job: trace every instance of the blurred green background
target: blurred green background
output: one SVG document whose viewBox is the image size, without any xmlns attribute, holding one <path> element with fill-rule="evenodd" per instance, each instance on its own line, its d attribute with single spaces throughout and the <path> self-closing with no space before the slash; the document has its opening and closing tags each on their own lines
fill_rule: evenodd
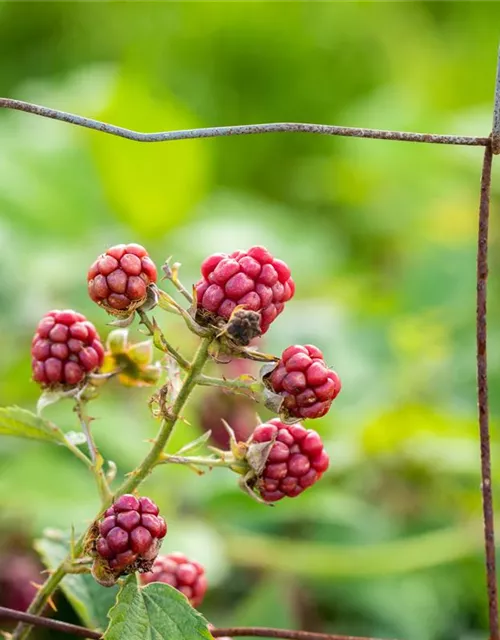
<svg viewBox="0 0 500 640">
<path fill-rule="evenodd" d="M 332 463 L 323 481 L 300 497 L 267 510 L 238 491 L 234 476 L 222 470 L 199 478 L 185 468 L 160 468 L 143 489 L 159 503 L 170 525 L 163 551 L 181 550 L 207 565 L 211 590 L 201 610 L 214 625 L 267 625 L 411 640 L 473 640 L 486 637 L 487 620 L 482 553 L 479 460 L 475 391 L 475 239 L 482 149 L 282 134 L 143 145 L 25 114 L 1 112 L 0 123 L 0 403 L 34 408 L 39 390 L 30 380 L 30 339 L 40 316 L 50 309 L 73 307 L 88 315 L 105 336 L 109 318 L 87 298 L 86 270 L 95 257 L 112 244 L 134 241 L 145 244 L 158 265 L 170 255 L 182 263 L 182 279 L 189 285 L 197 279 L 201 260 L 210 253 L 263 244 L 291 266 L 298 292 L 266 336 L 262 349 L 276 353 L 292 343 L 316 343 L 342 378 L 343 390 L 327 417 L 310 424 L 324 436 Z M 487 2 L 315 3 L 11 3 L 0 3 L 0 93 L 144 131 L 276 121 L 298 121 L 486 136 L 490 128 L 500 17 L 500 5 Z M 83 528 L 98 508 L 94 485 L 85 468 L 63 449 L 6 438 L 0 442 L 0 526 L 4 560 L 2 602 L 10 592 L 7 557 L 25 557 L 24 547 L 46 527 Z M 92 407 L 95 434 L 104 456 L 116 461 L 121 475 L 131 470 L 145 452 L 157 426 L 146 406 L 149 390 L 124 390 L 113 384 Z M 489 321 L 493 456 L 498 459 L 500 399 L 500 265 L 497 223 L 498 181 L 494 179 Z M 172 447 L 199 435 L 207 420 L 202 408 L 216 401 L 205 389 L 185 414 L 191 426 L 179 424 Z M 156 315 L 170 339 L 188 354 L 196 346 L 181 324 L 159 311 Z M 78 427 L 68 401 L 45 411 L 67 431 Z M 72 612 L 59 598 L 60 616 L 72 620 Z M 500 471 L 493 471 L 498 495 Z"/>
</svg>

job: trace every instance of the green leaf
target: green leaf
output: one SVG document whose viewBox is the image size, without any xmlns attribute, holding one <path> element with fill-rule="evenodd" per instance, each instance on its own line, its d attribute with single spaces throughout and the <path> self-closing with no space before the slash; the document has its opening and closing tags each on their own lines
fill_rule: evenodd
<svg viewBox="0 0 500 640">
<path fill-rule="evenodd" d="M 66 597 L 83 623 L 90 628 L 103 631 L 108 624 L 107 615 L 115 600 L 118 591 L 118 587 L 105 588 L 98 584 L 90 574 L 69 574 L 62 580 L 61 587 Z M 70 536 L 63 532 L 51 530 L 45 534 L 46 537 L 35 541 L 35 548 L 40 555 L 47 568 L 54 569 L 67 557 L 70 547 Z"/>
<path fill-rule="evenodd" d="M 194 640 L 201 639 L 212 640 L 212 636 L 208 630 L 206 621 L 201 614 L 190 606 L 185 596 L 172 587 L 163 583 L 153 583 L 143 587 L 139 587 L 136 575 L 131 575 L 124 583 L 118 595 L 116 604 L 109 613 L 110 623 L 104 635 L 104 640 L 157 640 Z"/>
<path fill-rule="evenodd" d="M 4 435 L 66 444 L 64 433 L 55 425 L 48 421 L 43 419 L 29 411 L 16 407 L 0 407 L 0 435 Z"/>
</svg>

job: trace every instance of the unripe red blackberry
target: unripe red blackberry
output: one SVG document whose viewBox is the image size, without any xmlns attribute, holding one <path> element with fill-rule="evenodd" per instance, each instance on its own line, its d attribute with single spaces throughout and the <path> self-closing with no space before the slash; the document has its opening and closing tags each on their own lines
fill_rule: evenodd
<svg viewBox="0 0 500 640">
<path fill-rule="evenodd" d="M 284 305 L 294 294 L 295 286 L 290 274 L 290 268 L 282 261 L 274 258 L 264 247 L 256 246 L 246 251 L 236 251 L 228 255 L 223 253 L 214 254 L 205 259 L 201 266 L 202 279 L 195 285 L 199 312 L 204 312 L 215 319 L 220 318 L 228 320 L 236 306 L 243 305 L 249 310 L 259 312 L 261 316 L 260 323 L 261 334 L 265 334 L 274 319 L 283 311 Z"/>
<path fill-rule="evenodd" d="M 94 325 L 81 314 L 71 310 L 55 310 L 47 313 L 40 321 L 33 339 L 31 348 L 33 379 L 43 387 L 52 388 L 60 387 L 69 388 L 79 385 L 86 377 L 90 373 L 97 369 L 102 365 L 104 357 L 104 350 Z"/>
<path fill-rule="evenodd" d="M 41 581 L 42 569 L 35 557 L 28 552 L 20 549 L 13 549 L 10 545 L 5 555 L 0 555 L 0 606 L 19 611 L 26 611 L 35 596 L 37 592 L 35 584 Z M 2 616 L 0 612 L 0 620 L 2 620 Z"/>
<path fill-rule="evenodd" d="M 267 458 L 265 466 L 255 486 L 263 499 L 268 502 L 278 501 L 284 497 L 296 497 L 319 480 L 329 465 L 329 457 L 325 450 L 321 439 L 317 432 L 311 429 L 306 429 L 299 424 L 287 425 L 277 419 L 272 420 L 257 427 L 252 436 L 251 443 L 265 443 L 276 439 Z"/>
<path fill-rule="evenodd" d="M 266 382 L 275 393 L 284 398 L 282 407 L 288 416 L 299 418 L 318 418 L 324 416 L 328 411 L 333 401 L 341 390 L 341 382 L 337 373 L 329 369 L 325 363 L 322 352 L 316 347 L 312 345 L 295 345 L 289 347 L 283 352 L 280 360 L 275 368 L 266 378 Z"/>
<path fill-rule="evenodd" d="M 195 561 L 189 560 L 186 556 L 181 553 L 171 553 L 171 554 L 159 556 L 155 561 L 151 572 L 143 574 L 141 577 L 142 584 L 148 584 L 154 582 L 162 582 L 172 586 L 185 595 L 193 607 L 199 606 L 202 602 L 207 589 L 207 582 L 204 569 L 202 565 Z"/>
<path fill-rule="evenodd" d="M 117 576 L 136 571 L 150 571 L 167 531 L 167 527 L 163 518 L 159 516 L 159 509 L 153 501 L 146 497 L 138 498 L 131 494 L 125 494 L 118 498 L 114 504 L 106 511 L 103 518 L 98 524 L 99 532 L 95 545 L 95 551 L 106 563 L 112 573 Z"/>
<path fill-rule="evenodd" d="M 95 261 L 90 268 L 87 276 L 89 296 L 112 315 L 125 315 L 130 313 L 145 302 L 147 297 L 147 287 L 157 281 L 157 271 L 145 248 L 137 244 L 120 244 L 110 248 Z"/>
</svg>

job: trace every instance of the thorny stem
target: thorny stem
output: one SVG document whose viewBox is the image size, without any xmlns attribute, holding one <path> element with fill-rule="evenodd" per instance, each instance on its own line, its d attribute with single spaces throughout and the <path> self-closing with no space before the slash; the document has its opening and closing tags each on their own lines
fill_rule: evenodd
<svg viewBox="0 0 500 640">
<path fill-rule="evenodd" d="M 99 453 L 91 432 L 90 424 L 91 420 L 89 416 L 85 412 L 85 402 L 78 398 L 76 401 L 75 411 L 77 414 L 84 434 L 86 438 L 90 456 L 93 465 L 95 466 L 99 457 Z"/>
<path fill-rule="evenodd" d="M 175 287 L 184 297 L 190 304 L 193 304 L 193 296 L 181 282 L 178 276 L 179 267 L 181 266 L 180 263 L 176 263 L 171 267 L 169 263 L 170 258 L 162 267 L 166 279 L 170 280 Z"/>
<path fill-rule="evenodd" d="M 196 384 L 197 377 L 201 372 L 208 358 L 209 350 L 212 339 L 211 337 L 202 340 L 186 375 L 181 388 L 168 417 L 164 417 L 157 437 L 149 453 L 143 461 L 129 476 L 113 496 L 115 498 L 135 490 L 150 473 L 160 460 L 164 449 L 183 408 Z M 73 558 L 67 557 L 57 568 L 40 589 L 28 610 L 29 614 L 39 615 L 43 612 L 48 600 L 64 577 L 66 564 L 82 554 L 86 532 L 76 541 L 73 552 Z M 15 629 L 12 640 L 25 640 L 32 629 L 21 622 Z M 95 519 L 99 518 L 112 501 L 111 497 L 104 502 L 103 507 Z"/>
<path fill-rule="evenodd" d="M 75 411 L 77 414 L 84 434 L 86 438 L 91 460 L 91 464 L 90 468 L 95 476 L 99 494 L 103 503 L 109 501 L 111 497 L 111 492 L 109 488 L 107 480 L 103 470 L 103 459 L 98 450 L 92 435 L 90 424 L 92 419 L 87 415 L 85 408 L 86 402 L 80 398 L 76 399 Z"/>
<path fill-rule="evenodd" d="M 70 442 L 66 438 L 66 447 L 79 459 L 89 468 L 89 470 L 93 471 L 93 464 L 91 460 L 75 445 Z"/>
<path fill-rule="evenodd" d="M 169 417 L 164 418 L 162 422 L 162 426 L 150 452 L 138 468 L 130 474 L 129 478 L 122 485 L 119 489 L 116 495 L 120 495 L 133 491 L 149 474 L 161 458 L 164 449 L 183 408 L 189 396 L 196 385 L 196 381 L 199 374 L 202 370 L 208 358 L 208 354 L 209 348 L 212 338 L 205 338 L 201 342 L 197 352 L 194 357 L 179 393 L 171 410 Z"/>
<path fill-rule="evenodd" d="M 161 458 L 161 464 L 178 464 L 196 467 L 201 466 L 210 468 L 217 467 L 224 467 L 232 469 L 236 471 L 246 472 L 247 468 L 244 463 L 239 464 L 232 455 L 228 454 L 227 457 L 209 457 L 183 456 L 163 454 Z"/>
<path fill-rule="evenodd" d="M 137 311 L 141 319 L 141 323 L 145 325 L 154 338 L 156 334 L 159 338 L 160 344 L 155 341 L 155 344 L 159 349 L 173 357 L 182 369 L 189 370 L 190 364 L 168 341 L 161 330 L 157 327 L 156 328 L 147 315 L 143 310 L 139 309 Z"/>
<path fill-rule="evenodd" d="M 157 289 L 158 297 L 158 306 L 166 311 L 180 315 L 186 324 L 190 331 L 201 337 L 207 337 L 212 334 L 212 329 L 199 325 L 192 317 L 189 312 L 185 309 L 173 298 L 167 293 L 161 289 Z"/>
</svg>

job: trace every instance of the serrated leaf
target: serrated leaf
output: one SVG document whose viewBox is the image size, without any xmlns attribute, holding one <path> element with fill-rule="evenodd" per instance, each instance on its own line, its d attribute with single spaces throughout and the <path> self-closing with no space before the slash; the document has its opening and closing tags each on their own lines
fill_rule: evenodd
<svg viewBox="0 0 500 640">
<path fill-rule="evenodd" d="M 118 592 L 118 587 L 105 588 L 98 584 L 90 574 L 68 574 L 61 583 L 61 587 L 65 595 L 84 625 L 90 628 L 103 631 L 108 623 L 107 614 L 114 603 Z M 48 537 L 36 540 L 34 546 L 48 569 L 54 569 L 68 556 L 70 545 L 70 535 L 64 532 L 51 530 L 47 533 Z"/>
<path fill-rule="evenodd" d="M 0 407 L 0 435 L 4 435 L 36 440 L 40 440 L 65 444 L 66 442 L 64 433 L 54 424 L 40 417 L 29 411 L 13 406 L 15 407 Z"/>
<path fill-rule="evenodd" d="M 110 623 L 103 636 L 104 640 L 178 640 L 212 640 L 206 621 L 201 614 L 191 607 L 184 595 L 169 585 L 162 583 L 153 583 L 143 587 L 139 587 L 136 575 L 127 577 L 118 595 L 116 604 L 109 612 Z"/>
</svg>

